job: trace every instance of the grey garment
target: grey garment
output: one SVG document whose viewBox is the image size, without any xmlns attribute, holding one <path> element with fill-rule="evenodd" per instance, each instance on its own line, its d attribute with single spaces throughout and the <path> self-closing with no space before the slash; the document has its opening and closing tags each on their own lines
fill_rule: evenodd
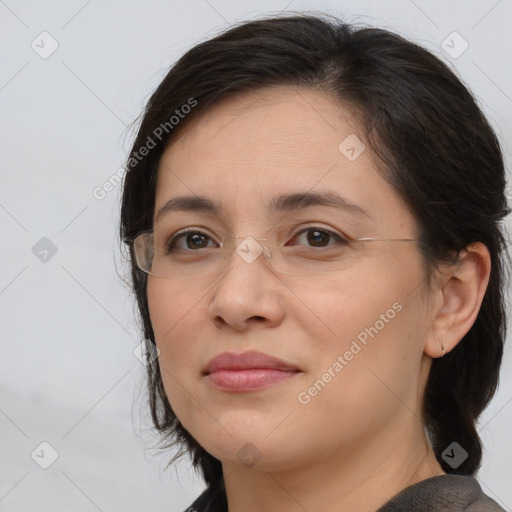
<svg viewBox="0 0 512 512">
<path fill-rule="evenodd" d="M 470 476 L 445 474 L 421 481 L 408 487 L 396 495 L 375 512 L 507 512 L 483 492 L 477 480 Z M 227 512 L 227 505 L 225 499 L 225 492 L 223 488 L 206 490 L 185 512 Z"/>
<path fill-rule="evenodd" d="M 376 512 L 435 512 L 439 511 L 448 512 L 505 512 L 505 510 L 483 492 L 477 480 L 471 476 L 467 476 L 446 474 L 421 481 L 403 490 L 380 508 Z"/>
</svg>

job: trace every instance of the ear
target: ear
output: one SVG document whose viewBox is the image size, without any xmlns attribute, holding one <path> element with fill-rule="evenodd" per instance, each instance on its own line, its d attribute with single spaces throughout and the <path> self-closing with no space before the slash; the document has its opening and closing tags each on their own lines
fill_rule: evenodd
<svg viewBox="0 0 512 512">
<path fill-rule="evenodd" d="M 491 267 L 490 255 L 486 246 L 480 242 L 475 242 L 460 253 L 458 262 L 441 270 L 440 287 L 436 289 L 433 303 L 437 305 L 433 311 L 432 328 L 432 335 L 427 338 L 424 350 L 427 355 L 434 358 L 443 356 L 442 345 L 447 353 L 453 349 L 467 333 L 475 322 L 488 284 Z"/>
</svg>

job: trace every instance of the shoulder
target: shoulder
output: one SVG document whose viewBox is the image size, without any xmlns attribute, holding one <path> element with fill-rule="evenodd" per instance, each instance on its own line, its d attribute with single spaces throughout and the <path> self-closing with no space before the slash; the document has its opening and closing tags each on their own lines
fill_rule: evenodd
<svg viewBox="0 0 512 512">
<path fill-rule="evenodd" d="M 381 507 L 377 512 L 432 512 L 436 511 L 453 512 L 506 512 L 498 504 L 483 492 L 477 480 L 471 476 L 445 474 L 424 480 L 406 488 Z"/>
</svg>

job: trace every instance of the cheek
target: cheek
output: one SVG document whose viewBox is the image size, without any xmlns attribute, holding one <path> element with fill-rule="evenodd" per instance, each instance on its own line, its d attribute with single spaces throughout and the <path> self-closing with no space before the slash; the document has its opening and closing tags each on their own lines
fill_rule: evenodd
<svg viewBox="0 0 512 512">
<path fill-rule="evenodd" d="M 150 317 L 157 345 L 160 351 L 158 362 L 166 395 L 176 416 L 187 430 L 193 429 L 193 421 L 203 417 L 204 411 L 198 399 L 198 383 L 202 372 L 201 364 L 205 341 L 201 339 L 201 327 L 205 321 L 204 303 L 199 300 L 203 294 L 194 293 L 189 290 L 178 294 L 163 280 L 149 279 L 147 288 Z"/>
<path fill-rule="evenodd" d="M 294 417 L 300 430 L 316 430 L 321 426 L 322 436 L 318 441 L 319 445 L 325 445 L 326 450 L 333 439 L 342 444 L 350 444 L 360 437 L 371 435 L 387 424 L 415 407 L 416 385 L 422 353 L 419 333 L 415 333 L 416 318 L 418 311 L 411 296 L 397 300 L 398 294 L 373 286 L 370 293 L 355 289 L 349 301 L 340 293 L 340 301 L 345 303 L 347 309 L 330 314 L 324 309 L 326 321 L 336 334 L 323 338 L 321 345 L 312 343 L 310 352 L 315 354 L 316 359 L 295 398 L 296 404 Z"/>
<path fill-rule="evenodd" d="M 186 375 L 185 370 L 191 373 L 199 368 L 200 355 L 199 346 L 199 331 L 204 320 L 204 304 L 200 303 L 201 294 L 195 293 L 185 289 L 176 292 L 164 279 L 149 279 L 147 289 L 150 318 L 157 345 L 160 350 L 159 362 L 163 370 L 162 375 L 166 373 L 178 376 L 182 379 L 182 375 Z"/>
<path fill-rule="evenodd" d="M 419 370 L 427 328 L 425 304 L 418 285 L 422 278 L 421 268 L 414 261 L 392 265 L 369 272 L 353 273 L 326 291 L 326 286 L 312 286 L 304 301 L 308 307 L 294 317 L 300 324 L 302 330 L 308 334 L 305 338 L 308 344 L 304 351 L 315 355 L 310 365 L 311 381 L 317 379 L 329 381 L 329 388 L 348 386 L 353 396 L 357 395 L 363 404 L 367 402 L 377 386 L 384 386 L 378 381 L 379 375 L 386 382 L 401 389 L 409 384 Z M 333 386 L 329 380 L 333 373 L 337 376 L 332 380 Z M 335 401 L 341 398 L 332 396 Z"/>
<path fill-rule="evenodd" d="M 362 343 L 391 331 L 390 326 L 394 323 L 396 328 L 405 318 L 404 310 L 410 311 L 408 282 L 414 280 L 404 276 L 404 282 L 388 268 L 386 273 L 381 268 L 382 276 L 377 278 L 369 278 L 368 276 L 378 276 L 377 271 L 353 272 L 335 280 L 312 283 L 299 287 L 293 287 L 294 297 L 290 297 L 292 319 L 299 323 L 303 331 L 309 333 L 313 350 L 331 349 L 336 351 L 350 348 L 351 341 L 357 339 Z"/>
</svg>

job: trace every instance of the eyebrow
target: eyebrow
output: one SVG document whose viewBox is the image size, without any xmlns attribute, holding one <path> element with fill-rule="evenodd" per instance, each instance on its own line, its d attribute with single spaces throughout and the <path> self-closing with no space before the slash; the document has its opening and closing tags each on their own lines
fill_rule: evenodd
<svg viewBox="0 0 512 512">
<path fill-rule="evenodd" d="M 333 207 L 346 210 L 352 213 L 366 216 L 370 218 L 369 212 L 359 205 L 336 193 L 330 192 L 321 193 L 308 191 L 289 194 L 282 194 L 273 198 L 269 204 L 268 209 L 270 213 L 276 213 L 284 211 L 295 211 L 306 207 L 315 206 L 324 206 Z"/>
<path fill-rule="evenodd" d="M 288 194 L 281 194 L 273 198 L 269 203 L 267 208 L 270 214 L 275 214 L 281 212 L 290 212 L 313 206 L 326 206 L 340 209 L 363 216 L 371 218 L 369 212 L 359 205 L 350 201 L 342 196 L 332 192 L 321 193 L 307 191 L 309 192 L 299 192 Z M 222 209 L 221 205 L 204 196 L 182 196 L 171 199 L 159 210 L 155 218 L 155 222 L 170 211 L 203 211 L 219 215 Z"/>
</svg>

